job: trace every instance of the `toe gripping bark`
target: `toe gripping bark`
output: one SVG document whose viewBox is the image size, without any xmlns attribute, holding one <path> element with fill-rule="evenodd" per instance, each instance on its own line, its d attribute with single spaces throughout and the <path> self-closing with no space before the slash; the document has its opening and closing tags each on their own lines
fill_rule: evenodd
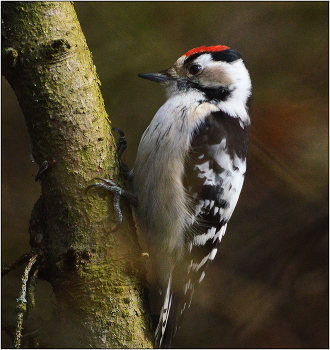
<svg viewBox="0 0 330 350">
<path fill-rule="evenodd" d="M 122 224 L 123 218 L 122 212 L 120 206 L 120 198 L 125 198 L 132 205 L 137 206 L 137 198 L 129 192 L 116 185 L 114 182 L 108 179 L 98 178 L 94 178 L 101 181 L 94 184 L 90 185 L 86 188 L 86 192 L 92 188 L 100 188 L 112 193 L 114 197 L 114 209 L 116 214 L 117 220 L 117 225 L 112 231 L 116 231 L 120 228 Z M 117 156 L 121 162 L 121 157 L 123 153 L 127 148 L 127 144 L 125 136 L 123 132 L 120 129 L 115 128 L 111 129 L 118 132 L 120 136 L 116 144 L 117 148 Z M 123 175 L 127 178 L 129 172 L 128 168 L 125 164 L 123 169 L 126 174 Z"/>
</svg>

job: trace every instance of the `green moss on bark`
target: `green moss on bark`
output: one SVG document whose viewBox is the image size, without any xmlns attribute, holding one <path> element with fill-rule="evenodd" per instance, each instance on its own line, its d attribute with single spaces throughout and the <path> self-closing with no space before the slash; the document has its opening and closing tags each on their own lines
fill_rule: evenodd
<svg viewBox="0 0 330 350">
<path fill-rule="evenodd" d="M 126 268 L 133 265 L 141 252 L 128 225 L 123 225 L 121 231 L 114 233 L 109 231 L 116 223 L 112 213 L 111 197 L 93 190 L 86 194 L 85 188 L 97 177 L 110 178 L 120 182 L 113 138 L 111 134 L 111 126 L 99 88 L 100 83 L 92 59 L 71 2 L 2 2 L 3 35 L 2 50 L 3 73 L 14 90 L 24 115 L 31 140 L 33 157 L 40 168 L 48 164 L 40 175 L 42 194 L 43 241 L 41 245 L 45 258 L 43 276 L 52 284 L 58 305 L 57 339 L 51 345 L 55 347 L 151 347 L 151 339 L 143 269 Z M 34 219 L 39 215 L 35 210 Z"/>
</svg>

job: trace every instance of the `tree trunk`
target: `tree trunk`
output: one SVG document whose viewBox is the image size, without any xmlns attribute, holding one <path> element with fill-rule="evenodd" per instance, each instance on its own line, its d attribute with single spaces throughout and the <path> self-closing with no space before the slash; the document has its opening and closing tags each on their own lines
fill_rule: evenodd
<svg viewBox="0 0 330 350">
<path fill-rule="evenodd" d="M 92 59 L 72 4 L 68 2 L 2 2 L 2 72 L 14 90 L 24 115 L 30 137 L 33 157 L 39 167 L 37 179 L 41 181 L 42 195 L 34 207 L 30 224 L 32 251 L 38 252 L 39 276 L 51 283 L 57 300 L 57 319 L 52 325 L 52 335 L 46 334 L 47 339 L 54 338 L 47 344 L 53 347 L 98 348 L 125 348 L 152 347 L 152 337 L 149 331 L 149 313 L 144 269 L 138 263 L 141 252 L 132 226 L 129 208 L 125 205 L 123 226 L 118 232 L 110 232 L 117 222 L 113 214 L 112 197 L 101 191 L 92 190 L 86 193 L 86 188 L 96 177 L 109 178 L 122 185 L 110 124 L 99 89 L 100 85 Z"/>
</svg>

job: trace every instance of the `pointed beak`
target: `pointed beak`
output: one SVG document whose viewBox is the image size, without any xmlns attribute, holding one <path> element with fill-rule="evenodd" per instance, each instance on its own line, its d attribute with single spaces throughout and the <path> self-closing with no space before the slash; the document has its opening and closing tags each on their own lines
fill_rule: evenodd
<svg viewBox="0 0 330 350">
<path fill-rule="evenodd" d="M 169 76 L 163 73 L 152 73 L 142 74 L 138 74 L 138 78 L 139 77 L 149 80 L 159 83 L 166 82 L 168 79 L 169 81 Z"/>
</svg>

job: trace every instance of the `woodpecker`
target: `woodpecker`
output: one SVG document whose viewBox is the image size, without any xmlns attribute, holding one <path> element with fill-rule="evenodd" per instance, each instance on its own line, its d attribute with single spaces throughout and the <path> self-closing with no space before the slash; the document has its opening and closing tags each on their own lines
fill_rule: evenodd
<svg viewBox="0 0 330 350">
<path fill-rule="evenodd" d="M 147 242 L 149 255 L 157 274 L 159 284 L 164 300 L 155 336 L 157 347 L 169 348 L 185 311 L 190 305 L 195 286 L 203 280 L 206 268 L 215 257 L 220 242 L 225 233 L 227 225 L 237 203 L 242 187 L 246 170 L 246 161 L 248 146 L 248 131 L 250 126 L 249 105 L 252 87 L 249 73 L 239 52 L 226 46 L 218 45 L 208 47 L 204 46 L 192 49 L 178 59 L 172 67 L 159 73 L 139 74 L 139 77 L 160 83 L 166 88 L 167 100 L 154 117 L 141 139 L 132 173 L 132 193 L 137 200 L 134 214 L 138 231 Z M 104 180 L 104 187 L 116 187 L 110 180 Z"/>
</svg>

